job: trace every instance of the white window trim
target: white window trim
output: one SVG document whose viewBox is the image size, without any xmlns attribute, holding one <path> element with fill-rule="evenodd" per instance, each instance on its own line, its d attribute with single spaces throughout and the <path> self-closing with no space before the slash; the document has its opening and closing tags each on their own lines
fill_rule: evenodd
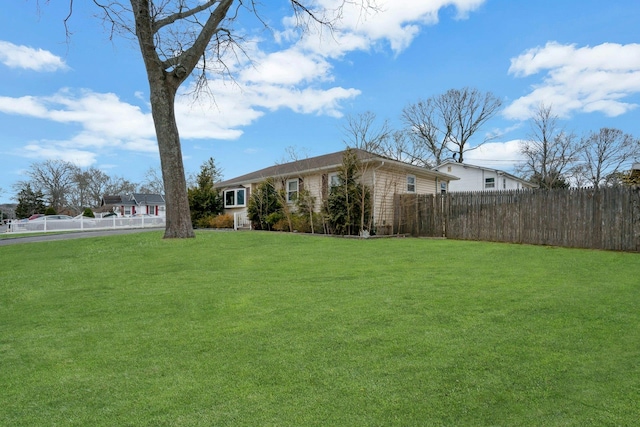
<svg viewBox="0 0 640 427">
<path fill-rule="evenodd" d="M 415 175 L 407 175 L 406 178 L 406 187 L 407 193 L 416 193 L 417 188 L 417 180 Z M 411 185 L 413 186 L 413 190 L 410 190 L 409 187 Z M 413 181 L 413 183 L 408 182 L 411 178 Z"/>
<path fill-rule="evenodd" d="M 224 202 L 224 206 L 225 208 L 229 208 L 246 207 L 247 200 L 246 195 L 246 189 L 244 188 L 239 188 L 235 189 L 225 190 L 223 196 Z M 233 192 L 234 194 L 234 204 L 227 204 L 227 196 L 226 196 L 228 192 Z M 238 198 L 238 194 L 236 194 L 240 191 L 244 192 L 244 203 L 242 204 L 238 204 L 237 202 Z"/>
<path fill-rule="evenodd" d="M 299 191 L 299 181 L 296 177 L 296 179 L 290 179 L 286 181 L 286 195 L 287 203 L 295 203 L 295 199 L 291 197 L 294 192 L 297 198 Z M 290 191 L 289 188 L 289 184 L 293 182 L 295 182 L 295 187 L 296 187 L 295 191 Z"/>
<path fill-rule="evenodd" d="M 328 173 L 328 178 L 329 188 L 332 188 L 337 186 L 339 184 L 333 185 L 333 178 L 336 177 L 336 179 L 339 175 L 339 173 L 338 172 Z"/>
<path fill-rule="evenodd" d="M 484 188 L 487 189 L 491 189 L 495 188 L 496 182 L 495 183 L 495 178 L 491 177 L 487 177 L 489 178 L 485 178 L 484 183 Z"/>
</svg>

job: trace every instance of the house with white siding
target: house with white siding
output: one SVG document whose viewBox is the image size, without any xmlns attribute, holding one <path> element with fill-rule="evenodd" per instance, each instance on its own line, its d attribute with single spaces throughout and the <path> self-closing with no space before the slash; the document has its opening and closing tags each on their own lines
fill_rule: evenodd
<svg viewBox="0 0 640 427">
<path fill-rule="evenodd" d="M 456 176 L 460 179 L 449 183 L 448 192 L 454 192 L 499 191 L 529 189 L 538 187 L 536 185 L 503 171 L 464 163 L 459 163 L 452 160 L 443 162 L 432 170 Z"/>
<path fill-rule="evenodd" d="M 293 204 L 299 191 L 308 190 L 315 201 L 315 211 L 319 212 L 329 193 L 330 186 L 337 182 L 338 172 L 342 164 L 344 151 L 324 155 L 272 166 L 231 179 L 216 183 L 215 187 L 223 191 L 224 213 L 246 215 L 248 201 L 251 194 L 261 183 L 270 178 L 275 182 L 277 189 L 285 189 L 288 201 Z M 398 194 L 435 194 L 440 191 L 442 184 L 446 188 L 450 181 L 458 179 L 455 176 L 394 160 L 358 149 L 353 149 L 361 165 L 362 176 L 360 178 L 372 191 L 373 223 L 379 235 L 391 231 L 394 217 L 394 196 Z"/>
</svg>

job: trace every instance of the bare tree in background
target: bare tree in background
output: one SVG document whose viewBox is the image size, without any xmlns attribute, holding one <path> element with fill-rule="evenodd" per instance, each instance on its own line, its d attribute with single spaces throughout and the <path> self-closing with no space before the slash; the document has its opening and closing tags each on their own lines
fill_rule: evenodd
<svg viewBox="0 0 640 427">
<path fill-rule="evenodd" d="M 617 176 L 619 172 L 623 172 L 623 166 L 629 163 L 640 154 L 638 149 L 640 141 L 629 134 L 625 134 L 621 130 L 609 128 L 603 128 L 596 132 L 590 132 L 587 136 L 582 138 L 578 155 L 580 165 L 577 171 L 578 178 L 596 188 L 605 184 L 610 176 Z"/>
<path fill-rule="evenodd" d="M 436 103 L 436 98 L 430 98 L 426 100 L 421 100 L 404 108 L 402 113 L 402 117 L 408 129 L 408 133 L 413 140 L 418 144 L 424 146 L 426 157 L 423 159 L 424 163 L 431 167 L 441 164 L 447 154 L 447 146 L 452 130 L 444 121 Z"/>
<path fill-rule="evenodd" d="M 153 167 L 149 167 L 145 172 L 145 179 L 141 186 L 140 185 L 139 192 L 141 193 L 164 194 L 164 186 L 162 176 L 162 172 L 157 168 Z"/>
<path fill-rule="evenodd" d="M 107 173 L 94 167 L 90 167 L 88 171 L 90 175 L 87 188 L 87 197 L 90 202 L 90 207 L 100 207 L 103 195 L 110 194 L 107 192 L 108 184 L 114 180 Z"/>
<path fill-rule="evenodd" d="M 194 237 L 190 214 L 187 187 L 174 105 L 178 88 L 195 71 L 199 72 L 196 78 L 196 90 L 202 89 L 206 82 L 206 71 L 229 72 L 224 59 L 229 52 L 239 47 L 240 36 L 233 24 L 243 25 L 238 21 L 242 11 L 255 14 L 263 25 L 269 25 L 260 18 L 258 10 L 262 7 L 282 8 L 280 4 L 266 6 L 258 0 L 136 0 L 125 1 L 108 0 L 93 0 L 103 13 L 103 17 L 114 33 L 134 35 L 138 42 L 146 69 L 150 90 L 150 102 L 159 150 L 167 206 L 165 238 L 185 238 Z M 330 28 L 341 18 L 344 5 L 353 2 L 345 0 L 327 8 L 314 1 L 290 0 L 289 4 L 296 16 L 298 26 L 303 27 L 311 23 Z M 360 0 L 362 9 L 375 9 L 374 0 Z M 68 1 L 73 7 L 73 0 Z"/>
<path fill-rule="evenodd" d="M 387 119 L 380 123 L 377 118 L 375 113 L 368 111 L 354 116 L 350 115 L 346 117 L 346 124 L 341 128 L 345 137 L 343 141 L 347 147 L 360 149 L 375 154 L 399 161 L 420 166 L 426 166 L 423 161 L 426 156 L 426 154 L 423 144 L 417 143 L 417 140 L 410 138 L 405 130 L 393 130 Z"/>
<path fill-rule="evenodd" d="M 345 138 L 344 142 L 347 147 L 359 149 L 373 153 L 379 154 L 383 151 L 386 144 L 392 133 L 389 123 L 386 119 L 380 124 L 377 123 L 377 118 L 374 112 L 369 111 L 356 115 L 347 115 L 346 122 L 342 129 Z"/>
<path fill-rule="evenodd" d="M 136 192 L 137 185 L 135 183 L 128 180 L 122 177 L 111 177 L 108 181 L 104 186 L 104 194 L 111 195 L 123 195 L 130 194 Z"/>
<path fill-rule="evenodd" d="M 419 101 L 404 108 L 402 113 L 402 117 L 412 138 L 421 144 L 429 157 L 424 159 L 424 163 L 433 166 L 438 165 L 451 153 L 457 162 L 463 163 L 465 153 L 482 145 L 492 138 L 485 138 L 473 147 L 469 147 L 469 141 L 487 121 L 496 115 L 503 102 L 490 92 L 483 93 L 473 88 L 462 89 L 451 89 L 443 94 Z"/>
<path fill-rule="evenodd" d="M 70 188 L 69 195 L 67 202 L 67 206 L 73 208 L 73 210 L 77 212 L 86 207 L 93 207 L 93 204 L 89 201 L 88 192 L 92 171 L 88 169 L 84 170 L 76 166 L 72 176 L 72 187 Z"/>
<path fill-rule="evenodd" d="M 78 168 L 72 163 L 61 160 L 48 160 L 40 163 L 32 163 L 27 173 L 35 190 L 40 191 L 44 194 L 48 204 L 58 212 L 68 206 L 68 200 L 74 186 L 74 178 Z"/>
<path fill-rule="evenodd" d="M 531 133 L 528 139 L 522 143 L 520 151 L 525 158 L 524 163 L 517 168 L 518 172 L 542 188 L 550 189 L 551 188 L 568 187 L 568 180 L 576 161 L 580 146 L 574 133 L 568 132 L 558 126 L 558 117 L 553 114 L 551 106 L 539 105 L 530 121 Z"/>
</svg>

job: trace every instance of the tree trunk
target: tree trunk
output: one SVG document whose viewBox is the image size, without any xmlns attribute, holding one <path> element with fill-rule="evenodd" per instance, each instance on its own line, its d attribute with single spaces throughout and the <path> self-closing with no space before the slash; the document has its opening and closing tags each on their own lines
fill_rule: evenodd
<svg viewBox="0 0 640 427">
<path fill-rule="evenodd" d="M 152 115 L 156 132 L 165 192 L 166 210 L 166 219 L 165 238 L 188 238 L 195 237 L 191 220 L 181 147 L 175 115 L 175 95 L 188 70 L 180 76 L 175 72 L 179 70 L 165 71 L 166 65 L 161 61 L 156 48 L 156 34 L 158 29 L 154 27 L 154 20 L 150 14 L 152 8 L 149 0 L 130 0 L 135 19 L 136 27 L 136 32 L 145 66 L 149 83 Z"/>
<path fill-rule="evenodd" d="M 191 220 L 185 175 L 181 150 L 181 145 L 175 115 L 174 104 L 176 90 L 164 83 L 165 79 L 150 79 L 150 89 L 151 93 L 150 100 L 161 162 L 162 173 L 165 191 L 166 209 L 166 226 L 164 238 L 188 238 L 195 237 Z"/>
</svg>

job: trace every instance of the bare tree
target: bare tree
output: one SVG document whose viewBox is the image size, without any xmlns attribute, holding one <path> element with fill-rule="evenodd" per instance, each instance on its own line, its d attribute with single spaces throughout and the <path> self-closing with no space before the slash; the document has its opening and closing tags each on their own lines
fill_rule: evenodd
<svg viewBox="0 0 640 427">
<path fill-rule="evenodd" d="M 91 179 L 91 170 L 83 170 L 77 166 L 72 175 L 72 181 L 73 185 L 69 192 L 68 203 L 67 201 L 68 207 L 73 208 L 74 211 L 78 212 L 86 207 L 90 207 L 90 203 L 88 199 L 88 190 Z"/>
<path fill-rule="evenodd" d="M 111 177 L 104 187 L 104 194 L 113 195 L 124 195 L 136 192 L 137 185 L 133 182 L 129 181 L 122 177 Z"/>
<path fill-rule="evenodd" d="M 415 143 L 424 147 L 426 156 L 422 161 L 429 166 L 435 166 L 441 163 L 446 155 L 447 151 L 447 146 L 452 129 L 448 127 L 439 111 L 436 102 L 436 98 L 430 98 L 426 100 L 421 100 L 404 108 L 402 113 L 402 117 L 408 129 L 407 132 Z"/>
<path fill-rule="evenodd" d="M 49 205 L 57 211 L 59 211 L 68 206 L 67 203 L 74 185 L 74 177 L 78 168 L 72 163 L 61 160 L 49 160 L 39 163 L 33 163 L 27 173 L 35 190 L 40 191 L 44 194 Z"/>
<path fill-rule="evenodd" d="M 162 176 L 162 172 L 158 168 L 150 167 L 145 171 L 145 180 L 140 187 L 139 190 L 142 193 L 147 193 L 164 194 L 164 188 Z"/>
<path fill-rule="evenodd" d="M 107 190 L 112 180 L 106 173 L 95 167 L 91 167 L 84 169 L 76 167 L 72 177 L 72 187 L 70 188 L 69 195 L 67 202 L 67 207 L 79 212 L 88 207 L 93 208 L 99 207 L 103 196 L 107 193 Z"/>
<path fill-rule="evenodd" d="M 569 186 L 567 181 L 577 158 L 578 151 L 580 146 L 574 133 L 568 132 L 558 126 L 558 117 L 552 113 L 552 107 L 541 104 L 536 110 L 530 122 L 531 126 L 531 133 L 528 139 L 521 144 L 520 152 L 525 158 L 524 163 L 517 168 L 520 173 L 539 186 L 546 189 Z"/>
<path fill-rule="evenodd" d="M 423 162 L 432 166 L 439 164 L 444 160 L 444 156 L 452 153 L 457 162 L 463 163 L 464 159 L 464 153 L 479 147 L 492 138 L 485 138 L 473 147 L 469 147 L 469 141 L 489 119 L 495 116 L 503 102 L 490 92 L 482 93 L 474 88 L 464 88 L 462 89 L 451 89 L 443 94 L 409 105 L 403 109 L 402 117 L 408 128 L 409 134 L 423 145 L 429 157 Z"/>
<path fill-rule="evenodd" d="M 380 154 L 383 152 L 388 140 L 391 136 L 392 132 L 388 120 L 384 120 L 381 124 L 377 124 L 377 119 L 375 113 L 368 111 L 354 116 L 349 114 L 346 118 L 346 123 L 342 128 L 345 138 L 344 142 L 347 147 L 360 149 L 372 153 Z"/>
<path fill-rule="evenodd" d="M 87 189 L 87 200 L 91 207 L 96 207 L 100 206 L 102 198 L 104 195 L 108 194 L 107 189 L 109 184 L 113 179 L 103 171 L 94 167 L 88 168 L 89 178 Z"/>
<path fill-rule="evenodd" d="M 587 136 L 582 138 L 578 155 L 581 164 L 578 170 L 578 176 L 595 188 L 597 188 L 606 182 L 610 176 L 614 176 L 623 171 L 623 166 L 631 161 L 639 155 L 639 140 L 628 134 L 624 134 L 621 130 L 609 128 L 603 128 L 596 132 L 590 132 Z"/>
<path fill-rule="evenodd" d="M 138 42 L 146 69 L 150 91 L 150 103 L 158 144 L 167 205 L 165 238 L 185 238 L 194 237 L 189 208 L 187 188 L 174 104 L 178 88 L 197 70 L 196 91 L 204 87 L 206 80 L 206 71 L 225 72 L 230 71 L 224 61 L 225 55 L 239 47 L 240 35 L 234 28 L 243 10 L 255 14 L 263 25 L 269 26 L 260 16 L 258 11 L 260 7 L 280 8 L 279 5 L 264 6 L 259 0 L 149 0 L 93 0 L 103 13 L 104 21 L 111 26 L 112 35 L 116 33 L 134 35 Z M 310 0 L 289 0 L 300 27 L 314 23 L 322 27 L 332 28 L 333 24 L 341 18 L 344 5 L 353 2 L 345 0 L 329 6 Z M 374 0 L 360 0 L 363 9 L 375 9 Z M 68 0 L 72 10 L 73 0 Z"/>
</svg>

